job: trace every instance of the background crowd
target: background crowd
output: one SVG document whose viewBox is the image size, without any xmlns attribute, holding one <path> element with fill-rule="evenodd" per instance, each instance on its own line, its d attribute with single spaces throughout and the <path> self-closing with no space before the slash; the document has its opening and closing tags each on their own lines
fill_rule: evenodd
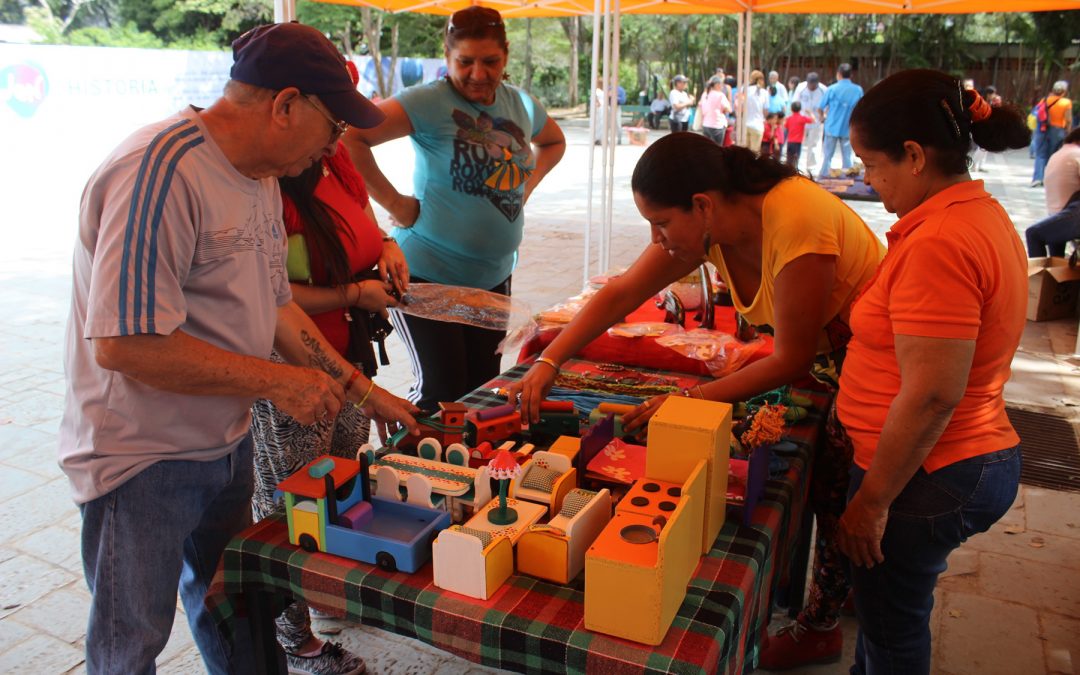
<svg viewBox="0 0 1080 675">
<path fill-rule="evenodd" d="M 823 81 L 819 72 L 807 72 L 803 78 L 793 75 L 783 82 L 777 71 L 752 70 L 747 83 L 740 83 L 721 66 L 700 88 L 700 95 L 696 96 L 688 78 L 680 74 L 672 78 L 670 92 L 657 91 L 642 121 L 654 130 L 661 130 L 667 117 L 669 131 L 697 130 L 724 147 L 737 143 L 760 154 L 768 155 L 802 169 L 808 175 L 822 177 L 843 175 L 851 171 L 853 164 L 848 129 L 851 112 L 865 91 L 850 63 L 841 63 L 832 77 Z M 1067 82 L 1062 80 L 1053 83 L 1049 91 L 1026 104 L 1028 128 L 1033 132 L 1028 154 L 1034 161 L 1032 187 L 1042 187 L 1048 159 L 1064 145 L 1066 136 L 1080 121 L 1073 113 Z M 1004 102 L 993 84 L 978 87 L 973 79 L 963 79 L 964 89 L 976 91 L 995 108 Z M 986 150 L 975 149 L 972 169 L 986 171 Z M 746 132 L 744 141 L 737 140 L 736 129 L 740 117 L 745 121 Z M 840 167 L 833 167 L 833 159 L 838 148 L 840 152 Z"/>
</svg>

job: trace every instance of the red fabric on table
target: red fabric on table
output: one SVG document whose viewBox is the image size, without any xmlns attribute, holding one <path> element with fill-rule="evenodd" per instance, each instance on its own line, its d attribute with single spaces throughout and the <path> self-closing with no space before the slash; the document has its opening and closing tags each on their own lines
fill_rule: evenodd
<svg viewBox="0 0 1080 675">
<path fill-rule="evenodd" d="M 658 345 L 655 337 L 640 337 L 630 338 L 609 336 L 606 332 L 576 354 L 576 358 L 602 363 L 607 362 L 708 376 L 709 371 L 703 362 L 688 358 L 669 348 Z M 519 363 L 540 352 L 552 342 L 561 329 L 553 328 L 543 331 L 523 346 L 518 359 Z M 626 323 L 663 321 L 665 311 L 656 307 L 655 300 L 651 299 L 626 317 Z M 715 329 L 734 335 L 736 328 L 736 313 L 733 307 L 715 307 Z M 746 363 L 751 363 L 773 353 L 772 336 L 762 335 L 765 344 Z M 693 311 L 688 311 L 684 325 L 688 329 L 697 327 Z"/>
</svg>

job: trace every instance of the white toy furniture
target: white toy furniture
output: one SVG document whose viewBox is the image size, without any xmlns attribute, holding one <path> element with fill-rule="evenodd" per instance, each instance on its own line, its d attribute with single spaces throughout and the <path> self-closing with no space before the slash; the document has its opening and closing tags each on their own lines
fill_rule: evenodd
<svg viewBox="0 0 1080 675">
<path fill-rule="evenodd" d="M 459 443 L 453 443 L 446 448 L 444 461 L 449 464 L 460 466 L 468 466 L 469 450 L 463 445 Z"/>
<path fill-rule="evenodd" d="M 488 511 L 500 508 L 498 498 L 481 507 L 464 526 L 454 526 L 442 531 L 433 544 L 433 581 L 439 588 L 486 600 L 499 588 L 513 572 L 513 544 L 535 523 L 544 515 L 546 509 L 538 504 L 507 498 L 507 506 L 517 511 L 518 519 L 510 525 L 499 525 L 489 522 Z"/>
<path fill-rule="evenodd" d="M 422 458 L 433 461 L 438 462 L 442 461 L 442 448 L 441 444 L 437 439 L 428 437 L 419 441 L 417 445 L 417 455 Z"/>
<path fill-rule="evenodd" d="M 511 482 L 509 494 L 513 497 L 549 505 L 549 517 L 554 517 L 561 507 L 563 499 L 576 485 L 577 472 L 570 459 L 563 455 L 542 451 L 532 452 L 530 459 L 522 466 L 522 470 Z"/>
<path fill-rule="evenodd" d="M 401 501 L 402 497 L 400 489 L 401 480 L 397 471 L 391 467 L 387 466 L 379 466 L 375 472 L 375 481 L 376 485 L 375 492 L 376 497 L 393 501 Z"/>
<path fill-rule="evenodd" d="M 484 465 L 477 469 L 472 489 L 463 495 L 451 498 L 450 510 L 454 522 L 462 522 L 465 518 L 465 509 L 469 510 L 470 514 L 475 512 L 479 506 L 489 503 L 492 499 L 491 481 L 488 467 Z"/>
<path fill-rule="evenodd" d="M 414 473 L 408 476 L 405 482 L 406 498 L 407 503 L 428 508 L 446 509 L 446 497 L 441 495 L 433 495 L 431 482 L 424 474 Z"/>
<path fill-rule="evenodd" d="M 534 525 L 522 535 L 517 545 L 517 572 L 566 585 L 583 570 L 587 550 L 612 517 L 612 500 L 609 490 L 605 488 L 597 492 L 581 489 L 571 490 L 564 499 L 559 514 L 544 525 Z"/>
</svg>

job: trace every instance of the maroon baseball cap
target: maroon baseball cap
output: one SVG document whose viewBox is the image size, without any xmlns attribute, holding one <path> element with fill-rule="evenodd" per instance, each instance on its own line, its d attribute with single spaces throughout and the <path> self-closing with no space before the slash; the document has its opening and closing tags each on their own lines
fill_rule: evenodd
<svg viewBox="0 0 1080 675">
<path fill-rule="evenodd" d="M 335 46 L 317 29 L 295 22 L 257 26 L 232 42 L 234 61 L 230 75 L 233 80 L 272 90 L 296 87 L 303 94 L 316 96 L 335 117 L 355 127 L 366 128 L 378 126 L 386 116 L 372 103 L 357 91 L 356 85 L 343 57 Z"/>
</svg>

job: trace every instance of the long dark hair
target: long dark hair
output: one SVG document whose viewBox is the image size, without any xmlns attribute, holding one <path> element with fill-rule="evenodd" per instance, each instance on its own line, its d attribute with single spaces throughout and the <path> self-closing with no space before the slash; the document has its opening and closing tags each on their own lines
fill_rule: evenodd
<svg viewBox="0 0 1080 675">
<path fill-rule="evenodd" d="M 978 122 L 972 122 L 970 108 L 978 95 L 975 91 L 963 89 L 959 80 L 943 72 L 927 69 L 913 69 L 899 72 L 886 78 L 870 89 L 855 107 L 850 120 L 850 127 L 857 130 L 861 140 L 869 149 L 884 153 L 895 161 L 904 156 L 904 143 L 911 140 L 936 151 L 929 159 L 946 175 L 962 174 L 968 170 L 971 142 L 989 151 L 999 152 L 1009 148 L 1026 148 L 1030 141 L 1030 131 L 1025 124 L 1025 115 L 1013 105 L 993 106 L 989 117 Z"/>
<path fill-rule="evenodd" d="M 667 135 L 651 145 L 642 155 L 633 172 L 631 183 L 632 190 L 654 204 L 667 207 L 691 208 L 693 195 L 710 191 L 717 191 L 728 197 L 737 194 L 753 195 L 766 193 L 784 179 L 797 175 L 795 168 L 766 157 L 760 157 L 748 149 L 738 146 L 722 147 L 705 137 L 698 134 L 684 132 Z"/>
<path fill-rule="evenodd" d="M 315 163 L 296 177 L 279 177 L 279 185 L 283 194 L 291 199 L 304 225 L 305 240 L 309 248 L 317 253 L 325 268 L 329 285 L 336 286 L 347 283 L 352 280 L 353 275 L 343 243 L 342 233 L 351 238 L 352 234 L 340 226 L 341 216 L 324 202 L 315 196 L 316 187 L 323 176 L 324 161 Z"/>
</svg>

